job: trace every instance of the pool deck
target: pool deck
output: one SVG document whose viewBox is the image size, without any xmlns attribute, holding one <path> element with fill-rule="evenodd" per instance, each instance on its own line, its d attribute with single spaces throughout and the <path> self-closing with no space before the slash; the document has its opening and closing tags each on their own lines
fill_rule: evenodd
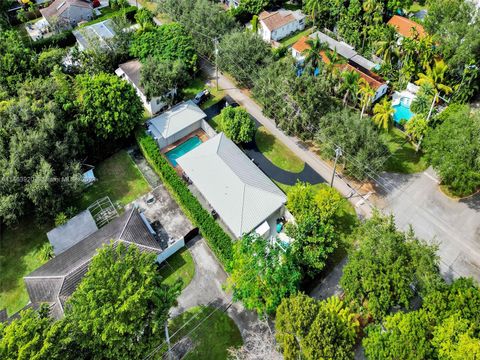
<svg viewBox="0 0 480 360">
<path fill-rule="evenodd" d="M 206 142 L 209 138 L 208 136 L 203 129 L 198 129 L 191 133 L 190 133 L 182 138 L 160 150 L 162 154 L 166 157 L 166 153 L 171 150 L 183 143 L 191 138 L 196 136 L 200 139 L 202 143 Z M 182 168 L 178 165 L 174 167 L 174 168 L 178 175 L 182 176 L 183 172 Z"/>
</svg>

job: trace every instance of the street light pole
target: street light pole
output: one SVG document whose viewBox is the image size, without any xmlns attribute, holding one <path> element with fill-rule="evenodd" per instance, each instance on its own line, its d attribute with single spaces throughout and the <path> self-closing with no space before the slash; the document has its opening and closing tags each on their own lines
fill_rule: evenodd
<svg viewBox="0 0 480 360">
<path fill-rule="evenodd" d="M 335 158 L 333 170 L 332 179 L 331 177 L 330 187 L 333 187 L 333 184 L 336 172 L 336 168 L 337 162 L 339 158 L 339 157 L 343 155 L 342 151 L 340 147 L 337 147 L 335 150 Z"/>
</svg>

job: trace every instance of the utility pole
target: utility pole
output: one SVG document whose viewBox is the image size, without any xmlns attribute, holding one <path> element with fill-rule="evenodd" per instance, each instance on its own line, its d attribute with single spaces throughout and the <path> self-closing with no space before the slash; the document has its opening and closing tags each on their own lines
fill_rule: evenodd
<svg viewBox="0 0 480 360">
<path fill-rule="evenodd" d="M 219 83 L 218 64 L 218 55 L 219 51 L 218 46 L 218 38 L 214 38 L 214 45 L 215 63 L 216 82 L 216 89 L 218 92 L 219 88 Z"/>
<path fill-rule="evenodd" d="M 335 150 L 335 159 L 334 163 L 333 172 L 330 184 L 330 187 L 333 187 L 334 177 L 335 179 L 336 168 L 337 162 L 339 158 L 339 157 L 343 155 L 342 151 L 340 147 L 337 147 Z"/>
<path fill-rule="evenodd" d="M 165 329 L 165 335 L 166 341 L 168 345 L 168 354 L 169 360 L 171 360 L 173 359 L 172 356 L 170 340 L 168 329 L 168 321 L 165 321 L 164 327 Z"/>
</svg>

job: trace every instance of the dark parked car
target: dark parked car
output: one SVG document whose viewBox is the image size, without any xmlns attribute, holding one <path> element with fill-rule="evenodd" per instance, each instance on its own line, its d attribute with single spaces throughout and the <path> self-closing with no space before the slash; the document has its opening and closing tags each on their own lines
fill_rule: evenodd
<svg viewBox="0 0 480 360">
<path fill-rule="evenodd" d="M 196 94 L 196 95 L 193 100 L 193 101 L 196 105 L 200 105 L 201 104 L 207 100 L 210 94 L 208 90 L 206 89 L 204 89 L 204 90 Z"/>
</svg>

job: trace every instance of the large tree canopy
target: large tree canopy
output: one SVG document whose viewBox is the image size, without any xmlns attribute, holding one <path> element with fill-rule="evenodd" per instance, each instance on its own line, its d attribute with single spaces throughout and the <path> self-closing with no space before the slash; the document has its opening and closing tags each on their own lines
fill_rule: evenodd
<svg viewBox="0 0 480 360">
<path fill-rule="evenodd" d="M 252 87 L 257 76 L 259 70 L 270 64 L 272 60 L 272 54 L 270 46 L 262 40 L 260 36 L 251 32 L 240 31 L 242 32 L 235 32 L 225 35 L 220 43 L 219 57 L 219 66 L 221 70 L 229 73 L 238 81 L 241 86 Z"/>
<path fill-rule="evenodd" d="M 197 61 L 197 56 L 194 47 L 194 40 L 180 24 L 176 23 L 172 23 L 159 26 L 153 28 L 136 34 L 130 46 L 130 52 L 132 56 L 139 58 L 143 60 L 150 56 L 160 60 L 176 61 L 177 60 L 184 62 L 188 69 L 192 71 L 196 71 Z"/>
<path fill-rule="evenodd" d="M 0 103 L 0 184 L 0 222 L 12 223 L 25 213 L 32 211 L 41 217 L 50 217 L 63 209 L 81 190 L 81 181 L 79 160 L 83 152 L 82 128 L 75 119 L 70 80 L 63 74 L 57 72 L 47 79 L 38 79 L 19 84 L 18 97 Z"/>
<path fill-rule="evenodd" d="M 219 117 L 219 124 L 221 129 L 225 134 L 228 137 L 234 142 L 238 144 L 241 143 L 247 143 L 253 140 L 256 129 L 254 121 L 245 109 L 238 107 L 234 108 L 234 107 L 229 106 L 221 110 Z"/>
<path fill-rule="evenodd" d="M 80 119 L 85 125 L 94 129 L 94 133 L 100 138 L 113 138 L 115 139 L 127 137 L 132 134 L 134 129 L 143 119 L 143 107 L 140 100 L 131 84 L 115 75 L 101 73 L 93 76 L 85 75 L 78 76 L 76 80 L 78 89 L 78 94 L 77 103 L 80 108 Z"/>
<path fill-rule="evenodd" d="M 427 158 L 439 175 L 443 183 L 455 194 L 461 196 L 469 195 L 477 190 L 480 185 L 480 113 L 471 113 L 468 105 L 450 105 L 439 117 L 442 123 L 435 128 L 427 133 L 424 144 L 424 148 Z"/>
<path fill-rule="evenodd" d="M 438 259 L 435 253 L 436 247 L 427 244 L 415 238 L 412 230 L 406 233 L 396 230 L 393 217 L 382 217 L 377 213 L 360 227 L 353 236 L 359 247 L 349 255 L 349 260 L 343 269 L 343 273 L 340 283 L 345 292 L 346 300 L 352 302 L 376 319 L 383 317 L 395 306 L 410 308 L 410 302 L 414 295 L 412 284 L 422 294 L 437 286 L 439 281 L 438 268 Z"/>
<path fill-rule="evenodd" d="M 221 4 L 206 0 L 155 0 L 158 4 L 159 11 L 166 13 L 174 20 L 182 24 L 195 40 L 194 45 L 199 53 L 210 57 L 214 52 L 214 45 L 213 40 L 231 31 L 236 25 L 232 16 L 222 8 Z"/>
<path fill-rule="evenodd" d="M 355 316 L 345 304 L 335 296 L 323 301 L 317 301 L 303 294 L 299 294 L 289 298 L 285 298 L 277 310 L 275 325 L 276 331 L 276 337 L 286 360 L 292 360 L 301 358 L 310 359 L 353 359 L 354 349 L 357 332 L 359 328 L 359 323 Z"/>
<path fill-rule="evenodd" d="M 255 310 L 261 315 L 269 314 L 273 313 L 284 297 L 296 292 L 301 277 L 300 273 L 293 263 L 289 249 L 280 248 L 281 244 L 271 243 L 258 235 L 250 234 L 244 236 L 234 244 L 234 249 L 232 265 L 232 273 L 228 280 L 228 286 L 233 292 L 234 299 L 241 300 L 247 309 Z"/>
</svg>

